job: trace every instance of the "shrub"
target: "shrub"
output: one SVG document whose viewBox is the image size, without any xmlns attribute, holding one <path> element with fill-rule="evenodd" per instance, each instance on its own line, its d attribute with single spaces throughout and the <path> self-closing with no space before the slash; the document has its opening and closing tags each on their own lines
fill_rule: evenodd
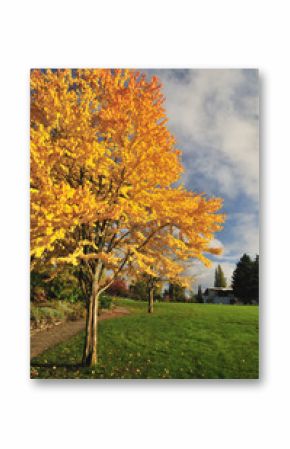
<svg viewBox="0 0 290 449">
<path fill-rule="evenodd" d="M 61 300 L 65 300 L 71 303 L 75 303 L 82 299 L 82 294 L 81 290 L 78 285 L 76 279 L 68 279 L 60 275 L 51 281 L 48 287 L 49 289 L 49 296 L 56 299 Z"/>
<path fill-rule="evenodd" d="M 57 321 L 66 321 L 64 320 L 74 321 L 85 317 L 86 311 L 85 307 L 83 302 L 79 302 L 75 304 L 72 304 L 66 301 L 53 300 L 55 301 L 49 301 L 44 304 L 40 303 L 40 304 L 31 303 L 31 320 L 32 326 L 37 328 L 43 324 L 48 323 L 53 323 Z"/>
<path fill-rule="evenodd" d="M 43 267 L 37 271 L 36 269 L 31 272 L 31 300 L 38 302 L 44 301 L 48 299 L 54 299 L 65 300 L 71 303 L 75 303 L 84 299 L 80 288 L 77 276 L 77 270 L 73 267 L 64 267 L 63 270 L 54 277 L 55 271 L 55 267 Z"/>
<path fill-rule="evenodd" d="M 116 279 L 107 290 L 109 294 L 116 296 L 121 296 L 125 297 L 129 296 L 129 291 L 127 285 L 125 281 L 121 279 Z"/>
<path fill-rule="evenodd" d="M 130 287 L 130 292 L 131 296 L 135 299 L 146 301 L 148 300 L 148 290 L 146 282 L 143 280 L 136 280 Z"/>
<path fill-rule="evenodd" d="M 60 320 L 64 320 L 65 316 L 64 312 L 48 306 L 39 307 L 35 306 L 31 306 L 31 320 L 35 322 L 37 325 L 44 321 L 48 322 L 52 322 Z"/>
<path fill-rule="evenodd" d="M 33 290 L 33 297 L 34 301 L 39 302 L 45 302 L 47 300 L 47 296 L 45 290 L 42 286 L 35 286 Z"/>
<path fill-rule="evenodd" d="M 112 297 L 106 295 L 102 295 L 100 298 L 100 302 L 99 304 L 101 309 L 111 309 L 113 304 L 113 300 Z"/>
<path fill-rule="evenodd" d="M 49 307 L 42 307 L 44 308 L 40 309 L 44 318 L 49 322 L 52 322 L 60 320 L 64 320 L 65 316 L 63 312 L 64 311 L 59 310 Z"/>
<path fill-rule="evenodd" d="M 73 308 L 71 308 L 67 315 L 67 319 L 71 321 L 75 321 L 79 319 L 84 318 L 86 314 L 86 310 L 83 304 L 79 302 L 75 304 L 74 303 Z"/>
<path fill-rule="evenodd" d="M 185 302 L 185 288 L 177 284 L 169 283 L 168 293 L 170 297 L 170 301 L 177 302 Z"/>
<path fill-rule="evenodd" d="M 30 315 L 31 321 L 36 322 L 34 323 L 39 324 L 41 320 L 41 316 L 40 309 L 34 306 L 31 306 Z"/>
<path fill-rule="evenodd" d="M 36 302 L 41 302 L 46 300 L 47 298 L 47 294 L 45 280 L 48 274 L 44 271 L 35 271 L 35 270 L 31 272 L 30 277 L 30 290 L 31 300 L 35 301 Z"/>
</svg>

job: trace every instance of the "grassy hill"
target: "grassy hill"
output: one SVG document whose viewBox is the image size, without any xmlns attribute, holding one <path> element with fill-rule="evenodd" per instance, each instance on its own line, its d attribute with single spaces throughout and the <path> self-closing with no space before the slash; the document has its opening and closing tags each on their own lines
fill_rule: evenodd
<svg viewBox="0 0 290 449">
<path fill-rule="evenodd" d="M 67 341 L 47 351 L 32 361 L 32 378 L 130 378 L 219 379 L 248 379 L 259 378 L 258 327 L 258 306 L 233 306 L 198 304 L 179 304 L 159 303 L 155 305 L 154 314 L 150 315 L 146 312 L 147 307 L 146 303 L 123 299 L 117 299 L 116 303 L 130 310 L 131 315 L 100 322 L 99 327 L 99 365 L 96 369 L 82 368 L 80 364 L 82 354 L 84 334 L 82 333 Z"/>
</svg>

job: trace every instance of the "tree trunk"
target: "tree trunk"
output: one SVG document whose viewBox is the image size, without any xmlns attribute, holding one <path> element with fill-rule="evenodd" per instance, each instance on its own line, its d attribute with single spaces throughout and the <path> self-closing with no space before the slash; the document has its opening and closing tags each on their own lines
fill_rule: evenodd
<svg viewBox="0 0 290 449">
<path fill-rule="evenodd" d="M 93 313 L 93 294 L 89 297 L 89 301 L 87 305 L 86 320 L 86 338 L 82 362 L 84 366 L 85 366 L 89 365 L 91 356 L 92 344 L 92 339 L 93 335 L 92 335 Z"/>
<path fill-rule="evenodd" d="M 90 366 L 94 366 L 96 365 L 98 360 L 97 354 L 98 340 L 97 342 L 98 332 L 98 305 L 99 293 L 98 293 L 94 295 L 93 312 L 93 316 L 92 337 L 92 350 L 91 355 Z"/>
<path fill-rule="evenodd" d="M 92 293 L 90 297 L 89 303 L 87 307 L 86 330 L 86 337 L 84 350 L 83 355 L 83 366 L 95 366 L 97 363 L 97 342 L 98 332 L 98 315 L 99 285 L 99 276 L 101 268 L 101 265 L 99 265 L 96 270 L 92 283 Z"/>
<path fill-rule="evenodd" d="M 148 306 L 148 313 L 153 313 L 153 309 L 154 295 L 154 289 L 152 288 L 149 289 Z"/>
</svg>

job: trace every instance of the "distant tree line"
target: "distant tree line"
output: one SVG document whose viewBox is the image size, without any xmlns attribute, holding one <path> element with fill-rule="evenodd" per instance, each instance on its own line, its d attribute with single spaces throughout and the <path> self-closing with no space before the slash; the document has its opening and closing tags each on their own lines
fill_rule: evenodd
<svg viewBox="0 0 290 449">
<path fill-rule="evenodd" d="M 34 269 L 31 273 L 31 300 L 35 302 L 46 302 L 53 299 L 66 300 L 73 302 L 85 300 L 81 287 L 83 280 L 79 275 L 77 267 L 68 267 L 62 267 L 61 271 L 55 274 L 53 268 L 46 267 L 41 269 Z M 122 277 L 118 278 L 111 284 L 106 293 L 112 296 L 126 297 L 130 297 L 138 300 L 147 301 L 151 291 L 151 295 L 153 289 L 153 295 L 154 301 L 161 301 L 184 302 L 195 301 L 197 297 L 192 293 L 187 293 L 185 288 L 177 284 L 169 283 L 165 283 L 166 289 L 162 288 L 162 282 L 154 281 L 154 283 L 149 275 L 144 275 L 130 282 Z"/>
<path fill-rule="evenodd" d="M 166 283 L 166 288 L 162 287 L 162 282 L 157 281 L 153 282 L 149 275 L 145 275 L 130 282 L 122 278 L 118 278 L 112 283 L 107 292 L 110 296 L 130 297 L 138 300 L 147 301 L 151 295 L 151 309 L 153 306 L 153 301 L 178 302 L 203 302 L 203 294 L 201 285 L 198 285 L 198 290 L 197 294 L 188 291 L 183 287 L 177 284 L 171 283 Z M 31 300 L 40 302 L 44 302 L 51 299 L 67 300 L 71 302 L 84 301 L 83 290 L 80 285 L 86 281 L 81 277 L 77 267 L 68 267 L 62 267 L 62 271 L 55 275 L 53 268 L 37 270 L 36 269 L 31 272 Z M 237 264 L 232 277 L 232 286 L 234 294 L 238 301 L 245 304 L 259 303 L 259 258 L 258 254 L 253 260 L 249 255 L 244 254 Z M 215 270 L 214 285 L 216 287 L 226 288 L 227 282 L 221 266 L 219 264 Z"/>
</svg>

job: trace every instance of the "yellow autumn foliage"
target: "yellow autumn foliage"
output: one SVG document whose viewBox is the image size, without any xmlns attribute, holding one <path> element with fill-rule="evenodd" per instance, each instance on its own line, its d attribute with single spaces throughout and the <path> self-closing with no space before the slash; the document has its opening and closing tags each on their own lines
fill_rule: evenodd
<svg viewBox="0 0 290 449">
<path fill-rule="evenodd" d="M 32 70 L 31 75 L 31 248 L 32 264 L 48 262 L 82 264 L 93 277 L 98 265 L 99 282 L 108 277 L 102 276 L 108 270 L 116 277 L 121 270 L 135 269 L 156 276 L 160 272 L 175 280 L 183 272 L 182 261 L 198 259 L 207 264 L 206 252 L 216 254 L 219 250 L 209 248 L 215 233 L 221 229 L 224 219 L 220 211 L 222 200 L 188 191 L 182 186 L 174 187 L 182 174 L 181 153 L 175 146 L 175 141 L 166 125 L 167 119 L 164 107 L 164 99 L 158 79 L 147 80 L 145 76 L 133 70 L 113 70 L 84 69 L 80 70 Z"/>
</svg>

